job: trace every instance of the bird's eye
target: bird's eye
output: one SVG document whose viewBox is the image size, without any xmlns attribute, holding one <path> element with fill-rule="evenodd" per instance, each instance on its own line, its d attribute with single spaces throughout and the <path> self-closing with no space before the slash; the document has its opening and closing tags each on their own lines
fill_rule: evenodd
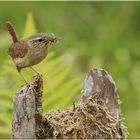
<svg viewBox="0 0 140 140">
<path fill-rule="evenodd" d="M 40 42 L 42 42 L 44 40 L 41 38 L 37 40 Z"/>
</svg>

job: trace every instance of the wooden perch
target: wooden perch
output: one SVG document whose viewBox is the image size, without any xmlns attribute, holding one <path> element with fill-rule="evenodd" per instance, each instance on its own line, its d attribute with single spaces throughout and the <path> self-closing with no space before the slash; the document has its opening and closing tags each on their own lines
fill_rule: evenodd
<svg viewBox="0 0 140 140">
<path fill-rule="evenodd" d="M 118 100 L 117 89 L 115 83 L 112 78 L 105 70 L 99 69 L 92 69 L 88 74 L 85 80 L 84 85 L 83 93 L 80 104 L 76 105 L 74 104 L 72 108 L 67 109 L 55 110 L 43 116 L 42 111 L 42 90 L 43 84 L 41 76 L 36 76 L 33 83 L 30 87 L 26 86 L 21 89 L 19 93 L 15 95 L 14 100 L 14 106 L 12 126 L 12 137 L 13 139 L 17 138 L 21 139 L 25 138 L 36 139 L 36 138 L 45 139 L 52 138 L 50 139 L 57 138 L 65 139 L 67 138 L 72 139 L 70 138 L 81 139 L 98 139 L 96 138 L 109 139 L 126 138 L 126 130 L 121 121 L 120 116 L 120 112 Z"/>
<path fill-rule="evenodd" d="M 39 128 L 42 121 L 42 88 L 43 82 L 40 76 L 39 75 L 35 77 L 33 84 L 24 86 L 20 91 L 20 92 L 15 95 L 14 100 L 14 109 L 13 113 L 12 130 L 12 138 L 17 139 L 25 138 L 32 139 L 36 138 L 36 136 L 38 133 Z"/>
</svg>

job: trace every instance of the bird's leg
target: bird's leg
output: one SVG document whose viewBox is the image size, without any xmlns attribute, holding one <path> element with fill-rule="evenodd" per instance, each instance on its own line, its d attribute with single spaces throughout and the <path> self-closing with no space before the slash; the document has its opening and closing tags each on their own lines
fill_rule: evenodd
<svg viewBox="0 0 140 140">
<path fill-rule="evenodd" d="M 22 78 L 26 85 L 30 85 L 25 78 L 21 72 L 21 69 L 17 67 L 17 70 Z"/>
<path fill-rule="evenodd" d="M 37 72 L 31 65 L 30 68 L 36 73 L 38 74 L 36 75 L 40 75 L 39 72 Z"/>
<path fill-rule="evenodd" d="M 38 72 L 31 66 L 30 67 L 36 74 L 37 72 L 37 77 L 42 77 L 42 75 Z M 36 76 L 33 76 L 34 79 Z"/>
</svg>

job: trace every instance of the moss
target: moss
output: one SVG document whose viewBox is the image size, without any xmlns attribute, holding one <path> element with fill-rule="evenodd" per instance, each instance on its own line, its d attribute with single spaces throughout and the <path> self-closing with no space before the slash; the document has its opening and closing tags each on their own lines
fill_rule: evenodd
<svg viewBox="0 0 140 140">
<path fill-rule="evenodd" d="M 68 109 L 61 109 L 53 111 L 45 115 L 45 118 L 49 121 L 51 126 L 53 129 L 53 137 L 51 138 L 61 138 L 68 139 L 66 138 L 81 139 L 87 139 L 85 138 L 92 139 L 100 138 L 109 139 L 113 139 L 126 138 L 127 136 L 126 129 L 124 125 L 123 125 L 121 121 L 117 122 L 111 115 L 106 106 L 103 100 L 99 97 L 99 93 L 95 94 L 93 95 L 95 96 L 90 96 L 86 98 L 86 104 L 82 99 L 81 103 Z"/>
</svg>

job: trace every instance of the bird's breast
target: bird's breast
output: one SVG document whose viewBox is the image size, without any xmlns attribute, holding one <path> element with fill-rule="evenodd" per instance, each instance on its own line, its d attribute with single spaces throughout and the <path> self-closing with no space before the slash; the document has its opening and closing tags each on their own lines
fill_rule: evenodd
<svg viewBox="0 0 140 140">
<path fill-rule="evenodd" d="M 24 57 L 20 58 L 21 57 L 15 58 L 13 60 L 17 67 L 18 65 L 19 68 L 23 68 L 35 65 L 39 63 L 47 56 L 47 51 L 48 53 L 47 48 L 43 48 L 39 49 L 39 48 L 34 49 L 36 48 L 32 48 L 30 49 L 29 49 L 27 53 Z"/>
<path fill-rule="evenodd" d="M 24 68 L 30 65 L 30 64 L 26 56 L 22 57 L 24 58 L 17 57 L 19 58 L 14 58 L 13 60 L 16 66 L 20 68 Z"/>
<path fill-rule="evenodd" d="M 35 65 L 39 63 L 47 56 L 48 48 L 46 47 L 42 48 L 33 48 L 29 50 L 27 54 L 28 60 L 30 64 L 31 65 Z"/>
</svg>

